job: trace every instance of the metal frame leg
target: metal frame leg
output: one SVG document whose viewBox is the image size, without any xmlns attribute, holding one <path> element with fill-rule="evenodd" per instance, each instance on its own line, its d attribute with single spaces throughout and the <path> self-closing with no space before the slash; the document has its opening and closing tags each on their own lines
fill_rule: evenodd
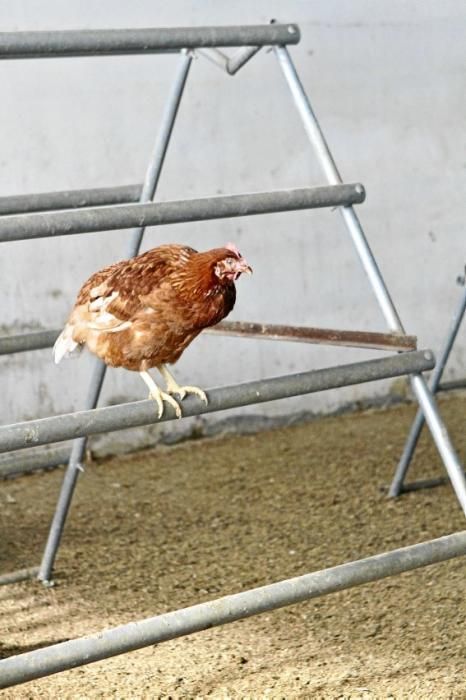
<svg viewBox="0 0 466 700">
<path fill-rule="evenodd" d="M 388 493 L 389 497 L 395 497 L 399 496 L 403 489 L 403 483 L 425 422 L 423 410 L 419 409 L 414 420 L 401 457 Z M 445 345 L 438 359 L 430 381 L 430 389 L 432 393 L 436 393 L 449 357 L 461 325 L 466 309 L 466 287 L 462 295 L 459 306 L 453 318 L 447 337 Z"/>
<path fill-rule="evenodd" d="M 146 174 L 139 202 L 147 202 L 152 200 L 156 190 L 170 139 L 192 60 L 191 52 L 183 51 L 177 74 L 168 100 L 154 148 Z M 80 438 L 74 441 L 68 465 L 66 470 L 39 571 L 37 578 L 45 583 L 50 581 L 54 563 L 79 473 L 85 453 L 87 438 Z M 105 375 L 106 367 L 100 360 L 96 360 L 94 366 L 90 383 L 89 393 L 84 408 L 89 409 L 96 408 Z M 132 230 L 131 237 L 126 257 L 133 257 L 138 253 L 144 233 L 145 227 L 139 227 Z"/>
<path fill-rule="evenodd" d="M 320 127 L 288 51 L 285 46 L 273 47 L 310 141 L 315 150 L 329 184 L 341 184 L 342 180 Z M 412 388 L 423 412 L 460 504 L 466 516 L 466 479 L 460 462 L 448 435 L 447 429 L 440 416 L 434 399 L 423 376 L 418 374 L 410 376 Z M 362 227 L 352 207 L 341 207 L 342 215 L 359 257 L 388 325 L 391 330 L 404 333 L 402 324 L 363 231 Z"/>
</svg>

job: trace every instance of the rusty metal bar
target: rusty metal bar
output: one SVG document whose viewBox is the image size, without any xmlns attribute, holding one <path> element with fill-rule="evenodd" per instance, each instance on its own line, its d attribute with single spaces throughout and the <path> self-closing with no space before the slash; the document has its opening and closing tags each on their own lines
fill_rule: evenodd
<svg viewBox="0 0 466 700">
<path fill-rule="evenodd" d="M 406 351 L 417 350 L 417 336 L 410 336 L 399 333 L 386 333 L 329 329 L 310 327 L 295 326 L 249 322 L 232 322 L 224 321 L 209 329 L 205 329 L 203 333 L 242 337 L 332 345 L 372 349 Z"/>
<path fill-rule="evenodd" d="M 297 342 L 357 347 L 371 349 L 409 351 L 417 349 L 417 336 L 406 335 L 395 333 L 385 333 L 361 331 L 354 331 L 295 326 L 238 321 L 236 322 L 222 322 L 216 326 L 204 330 L 203 332 L 209 334 L 273 340 L 283 340 Z M 0 337 L 0 355 L 36 350 L 52 347 L 60 332 L 60 328 L 47 331 L 41 331 L 11 336 Z"/>
</svg>

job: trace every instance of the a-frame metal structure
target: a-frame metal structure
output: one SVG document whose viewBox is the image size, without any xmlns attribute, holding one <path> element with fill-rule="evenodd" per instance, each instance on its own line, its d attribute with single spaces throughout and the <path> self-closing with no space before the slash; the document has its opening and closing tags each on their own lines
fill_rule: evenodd
<svg viewBox="0 0 466 700">
<path fill-rule="evenodd" d="M 0 242 L 124 228 L 131 228 L 126 257 L 138 254 L 146 225 L 211 219 L 337 205 L 349 235 L 393 339 L 407 338 L 403 326 L 353 206 L 365 199 L 362 185 L 344 185 L 341 177 L 286 45 L 297 43 L 300 37 L 299 28 L 293 24 L 273 24 L 263 26 L 43 32 L 0 34 L 0 58 L 39 58 L 46 57 L 170 52 L 179 54 L 179 67 L 167 104 L 142 188 L 111 188 L 10 198 L 0 200 L 0 210 L 9 215 L 0 218 Z M 316 158 L 321 166 L 327 185 L 323 187 L 267 193 L 237 195 L 154 204 L 153 200 L 185 85 L 195 52 L 205 53 L 229 74 L 235 73 L 264 46 L 270 46 L 285 79 Z M 184 405 L 185 416 L 393 376 L 409 375 L 412 388 L 432 435 L 462 509 L 466 512 L 466 482 L 463 470 L 439 413 L 433 396 L 421 372 L 433 366 L 432 353 L 424 352 L 401 352 L 391 357 L 224 388 L 209 393 L 209 407 L 203 407 L 192 397 Z M 153 410 L 150 401 L 96 409 L 106 367 L 96 360 L 84 411 L 0 428 L 0 452 L 75 438 L 38 576 L 45 584 L 51 581 L 54 562 L 83 460 L 88 435 L 153 422 Z M 0 352 L 17 352 L 50 346 L 56 336 L 56 330 L 0 340 Z M 218 48 L 241 47 L 231 57 Z"/>
</svg>

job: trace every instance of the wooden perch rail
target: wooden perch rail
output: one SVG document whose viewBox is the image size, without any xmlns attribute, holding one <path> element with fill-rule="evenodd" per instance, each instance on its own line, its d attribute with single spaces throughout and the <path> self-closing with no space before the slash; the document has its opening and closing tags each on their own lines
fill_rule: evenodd
<svg viewBox="0 0 466 700">
<path fill-rule="evenodd" d="M 233 322 L 223 321 L 215 326 L 204 330 L 205 333 L 254 338 L 261 338 L 271 340 L 284 340 L 296 342 L 302 342 L 384 350 L 412 351 L 417 349 L 417 336 L 403 334 L 329 329 L 248 322 Z"/>
</svg>

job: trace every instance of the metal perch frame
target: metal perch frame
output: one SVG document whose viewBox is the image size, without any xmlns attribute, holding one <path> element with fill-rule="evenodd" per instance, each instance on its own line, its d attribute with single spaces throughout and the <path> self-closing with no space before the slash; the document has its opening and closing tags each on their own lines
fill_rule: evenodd
<svg viewBox="0 0 466 700">
<path fill-rule="evenodd" d="M 169 52 L 180 53 L 180 61 L 143 184 L 115 187 L 0 198 L 0 242 L 132 227 L 126 256 L 131 257 L 138 252 L 146 226 L 337 205 L 390 331 L 384 334 L 248 324 L 225 324 L 215 332 L 313 342 L 330 342 L 404 351 L 415 347 L 415 338 L 406 335 L 352 205 L 364 201 L 364 188 L 360 184 L 344 185 L 285 45 L 298 43 L 301 35 L 296 24 L 272 24 L 266 26 L 0 33 L 0 59 L 135 54 Z M 152 203 L 195 50 L 206 54 L 232 76 L 265 45 L 272 47 L 328 183 L 325 187 L 158 203 Z M 1 682 L 3 687 L 216 625 L 460 555 L 466 553 L 466 532 L 461 533 L 267 586 L 111 630 L 84 640 L 74 640 L 0 662 Z M 461 506 L 466 514 L 466 479 L 422 372 L 435 364 L 431 351 L 411 351 L 379 359 L 210 390 L 207 408 L 191 396 L 183 405 L 185 416 L 245 405 L 388 377 L 410 374 L 413 389 L 433 436 Z M 0 427 L 0 450 L 8 451 L 75 438 L 38 576 L 44 583 L 49 581 L 84 454 L 87 435 L 155 422 L 153 402 L 145 401 L 96 409 L 106 367 L 96 359 L 84 411 Z M 49 347 L 58 333 L 53 330 L 0 339 L 0 353 L 19 352 Z M 0 583 L 21 580 L 37 573 L 35 567 L 0 576 Z M 230 58 L 218 47 L 240 47 Z"/>
<path fill-rule="evenodd" d="M 183 416 L 191 416 L 244 406 L 346 386 L 404 375 L 409 373 L 426 371 L 434 367 L 435 361 L 431 351 L 425 350 L 388 356 L 383 358 L 277 377 L 208 390 L 209 403 L 205 405 L 192 395 L 183 402 Z M 105 432 L 130 428 L 154 423 L 156 414 L 152 399 L 49 417 L 0 427 L 0 453 Z M 172 406 L 168 406 L 160 422 L 176 418 Z"/>
<path fill-rule="evenodd" d="M 0 218 L 0 242 L 10 242 L 19 240 L 131 228 L 171 224 L 272 213 L 313 208 L 344 206 L 363 202 L 365 194 L 362 184 L 351 184 L 326 187 L 304 188 L 271 192 L 210 197 L 198 199 L 153 203 L 144 198 L 140 204 L 124 204 L 117 206 L 106 206 L 48 213 L 36 213 Z"/>
<path fill-rule="evenodd" d="M 389 497 L 398 497 L 402 492 L 442 484 L 444 479 L 425 480 L 404 486 L 404 481 L 422 430 L 425 424 L 425 419 L 422 409 L 419 409 L 414 420 L 389 490 Z M 466 287 L 464 278 L 457 278 L 464 287 L 458 307 L 453 317 L 446 339 L 445 344 L 441 351 L 430 381 L 430 388 L 433 394 L 442 389 L 441 379 L 449 357 L 452 350 L 463 319 L 466 311 Z M 459 384 L 452 381 L 452 388 L 456 388 Z"/>
<path fill-rule="evenodd" d="M 413 545 L 267 585 L 106 630 L 92 636 L 71 640 L 19 655 L 0 661 L 0 688 L 5 688 L 84 665 L 214 627 L 367 583 L 425 566 L 445 561 L 466 554 L 466 530 L 422 543 Z"/>
<path fill-rule="evenodd" d="M 0 32 L 0 59 L 73 57 L 82 56 L 171 53 L 186 49 L 192 49 L 216 47 L 258 47 L 278 45 L 297 44 L 300 40 L 300 32 L 297 24 L 272 24 L 264 25 L 184 27 L 119 29 Z"/>
</svg>

